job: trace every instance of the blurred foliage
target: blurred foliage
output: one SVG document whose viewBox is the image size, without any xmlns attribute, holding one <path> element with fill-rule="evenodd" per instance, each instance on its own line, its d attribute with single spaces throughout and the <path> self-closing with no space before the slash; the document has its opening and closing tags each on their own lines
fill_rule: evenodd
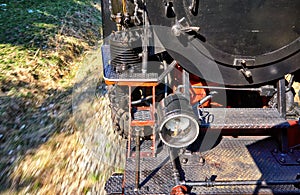
<svg viewBox="0 0 300 195">
<path fill-rule="evenodd" d="M 12 188 L 16 190 L 30 186 L 31 191 L 37 191 L 45 184 L 44 180 L 38 180 L 48 175 L 56 164 L 55 169 L 63 170 L 66 165 L 65 156 L 70 154 L 75 147 L 68 143 L 60 149 L 50 150 L 54 147 L 44 147 L 50 151 L 44 150 L 37 154 L 44 153 L 38 159 L 30 158 L 31 154 L 35 153 L 35 149 L 51 140 L 50 145 L 57 142 L 59 135 L 68 136 L 72 135 L 74 131 L 74 125 L 70 120 L 72 112 L 72 89 L 74 82 L 74 77 L 79 65 L 87 51 L 97 48 L 101 37 L 101 10 L 99 1 L 79 0 L 2 0 L 0 4 L 0 157 L 0 194 L 4 190 Z M 41 164 L 37 166 L 33 165 L 32 169 L 45 169 L 45 173 L 40 177 L 33 177 L 22 173 L 22 168 L 17 169 L 19 163 L 24 160 L 40 162 L 43 158 L 47 165 Z M 68 137 L 69 142 L 75 143 L 76 137 Z M 51 157 L 56 155 L 61 159 L 60 163 Z M 15 170 L 17 176 L 12 180 L 11 175 Z M 65 155 L 61 157 L 55 153 L 57 151 Z M 20 175 L 21 182 L 17 179 Z"/>
</svg>

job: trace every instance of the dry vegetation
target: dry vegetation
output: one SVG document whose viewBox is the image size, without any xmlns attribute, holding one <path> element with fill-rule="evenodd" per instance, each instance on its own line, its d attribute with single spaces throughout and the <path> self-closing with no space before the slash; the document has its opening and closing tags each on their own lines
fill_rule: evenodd
<svg viewBox="0 0 300 195">
<path fill-rule="evenodd" d="M 116 169 L 111 163 L 102 163 L 89 146 L 95 148 L 92 144 L 86 145 L 86 136 L 90 136 L 89 132 L 107 130 L 108 135 L 110 128 L 109 113 L 103 112 L 108 100 L 104 97 L 97 98 L 94 91 L 99 83 L 101 69 L 94 69 L 99 63 L 99 41 L 101 37 L 101 13 L 99 1 L 81 0 L 48 0 L 44 1 L 26 0 L 9 0 L 0 3 L 0 157 L 0 194 L 16 194 L 35 193 L 44 194 L 67 193 L 85 193 L 101 191 L 101 185 L 110 172 Z M 78 109 L 74 114 L 73 86 L 77 82 L 78 95 L 75 94 L 75 103 L 83 109 Z M 82 92 L 86 88 L 93 87 L 92 99 L 81 96 Z M 108 146 L 95 151 L 101 156 L 101 152 L 109 152 L 112 147 Z M 91 71 L 98 71 L 96 75 L 92 80 L 86 81 Z M 91 61 L 82 62 L 84 58 L 88 58 L 95 62 L 91 67 L 85 65 Z M 87 120 L 92 127 L 84 125 Z M 117 155 L 111 161 L 122 161 L 119 159 L 115 159 Z M 116 139 L 111 135 L 108 140 Z M 86 51 L 95 51 L 88 55 Z M 102 118 L 105 122 L 97 122 Z M 98 140 L 90 140 L 90 144 Z M 85 69 L 79 69 L 81 64 Z M 120 162 L 117 167 L 123 167 Z M 74 77 L 78 71 L 78 76 Z"/>
</svg>

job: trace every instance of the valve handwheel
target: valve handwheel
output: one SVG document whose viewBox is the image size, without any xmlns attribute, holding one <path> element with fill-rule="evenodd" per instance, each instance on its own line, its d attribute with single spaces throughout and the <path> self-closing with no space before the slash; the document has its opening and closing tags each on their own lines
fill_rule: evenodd
<svg viewBox="0 0 300 195">
<path fill-rule="evenodd" d="M 170 195 L 185 195 L 187 192 L 187 187 L 182 185 L 178 185 L 174 187 L 173 187 L 171 192 Z"/>
</svg>

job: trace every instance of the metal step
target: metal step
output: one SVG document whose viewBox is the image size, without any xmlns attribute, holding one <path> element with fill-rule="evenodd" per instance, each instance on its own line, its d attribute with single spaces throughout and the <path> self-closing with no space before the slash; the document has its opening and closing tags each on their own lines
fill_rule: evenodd
<svg viewBox="0 0 300 195">
<path fill-rule="evenodd" d="M 104 190 L 108 193 L 106 194 L 115 195 L 121 195 L 122 193 L 122 186 L 123 178 L 123 174 L 119 173 L 116 173 L 112 175 L 107 181 L 104 187 Z"/>
<path fill-rule="evenodd" d="M 108 77 L 106 77 L 107 80 L 117 82 L 127 81 L 134 82 L 158 82 L 158 74 L 156 73 L 135 73 L 125 72 L 121 74 L 116 73 L 113 71 L 112 71 L 108 73 L 107 74 Z"/>
<path fill-rule="evenodd" d="M 204 186 L 192 187 L 189 194 L 283 194 L 299 194 L 300 189 L 291 184 L 283 185 L 270 185 L 272 183 L 287 181 L 287 183 L 300 180 L 296 177 L 300 172 L 300 164 L 295 166 L 281 166 L 272 155 L 272 151 L 278 147 L 277 142 L 271 137 L 249 137 L 238 138 L 226 137 L 214 148 L 204 153 L 185 154 L 180 156 L 181 165 L 181 169 L 180 173 L 182 178 L 186 181 L 196 181 L 204 182 L 214 178 L 216 182 L 233 183 L 248 183 L 245 181 L 257 181 L 257 185 L 252 185 L 214 186 Z M 174 185 L 172 177 L 172 169 L 167 151 L 165 148 L 154 158 L 144 158 L 141 160 L 140 187 L 138 194 L 168 194 Z M 135 158 L 128 158 L 126 161 L 126 166 L 124 178 L 124 194 L 137 194 L 134 190 L 135 172 Z M 114 186 L 120 184 L 120 180 L 115 184 L 109 183 Z M 201 157 L 205 160 L 200 160 Z M 110 189 L 108 186 L 106 189 Z"/>
<path fill-rule="evenodd" d="M 205 128 L 226 129 L 260 129 L 281 128 L 289 128 L 289 123 L 285 119 L 281 117 L 277 109 L 269 108 L 205 108 L 201 110 L 204 117 L 202 119 L 201 127 Z"/>
<path fill-rule="evenodd" d="M 148 109 L 138 110 L 133 113 L 133 119 L 131 123 L 132 126 L 150 126 L 155 124 L 155 120 L 151 118 L 150 106 Z"/>
</svg>

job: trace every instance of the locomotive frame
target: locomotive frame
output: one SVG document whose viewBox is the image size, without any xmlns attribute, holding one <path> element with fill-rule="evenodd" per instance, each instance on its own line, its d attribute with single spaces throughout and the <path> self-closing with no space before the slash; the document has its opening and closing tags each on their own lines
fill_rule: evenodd
<svg viewBox="0 0 300 195">
<path fill-rule="evenodd" d="M 242 53 L 230 54 L 216 50 L 206 43 L 205 36 L 197 32 L 201 29 L 188 23 L 197 21 L 188 17 L 189 21 L 184 18 L 179 19 L 183 14 L 178 11 L 178 7 L 182 7 L 181 1 L 162 1 L 162 9 L 154 1 L 134 0 L 102 0 L 103 33 L 105 37 L 102 52 L 104 79 L 109 88 L 109 96 L 111 100 L 112 116 L 116 126 L 116 132 L 127 138 L 126 168 L 124 173 L 111 175 L 104 188 L 108 194 L 271 194 L 296 194 L 300 192 L 300 157 L 299 144 L 300 130 L 299 107 L 293 103 L 294 94 L 291 86 L 294 80 L 299 80 L 299 33 L 295 40 L 274 51 L 272 49 L 261 57 L 250 52 L 255 52 L 252 47 L 247 47 Z M 188 11 L 192 17 L 198 16 L 200 0 L 192 0 Z M 207 48 L 194 55 L 188 53 L 203 47 Z M 288 73 L 292 75 L 289 83 L 283 76 Z M 214 65 L 220 72 L 210 73 Z M 149 23 L 170 26 L 167 28 L 153 25 Z M 198 66 L 193 57 L 202 63 Z M 227 102 L 221 101 L 226 96 Z M 190 43 L 193 47 L 189 50 Z M 185 51 L 183 55 L 179 51 Z"/>
</svg>

